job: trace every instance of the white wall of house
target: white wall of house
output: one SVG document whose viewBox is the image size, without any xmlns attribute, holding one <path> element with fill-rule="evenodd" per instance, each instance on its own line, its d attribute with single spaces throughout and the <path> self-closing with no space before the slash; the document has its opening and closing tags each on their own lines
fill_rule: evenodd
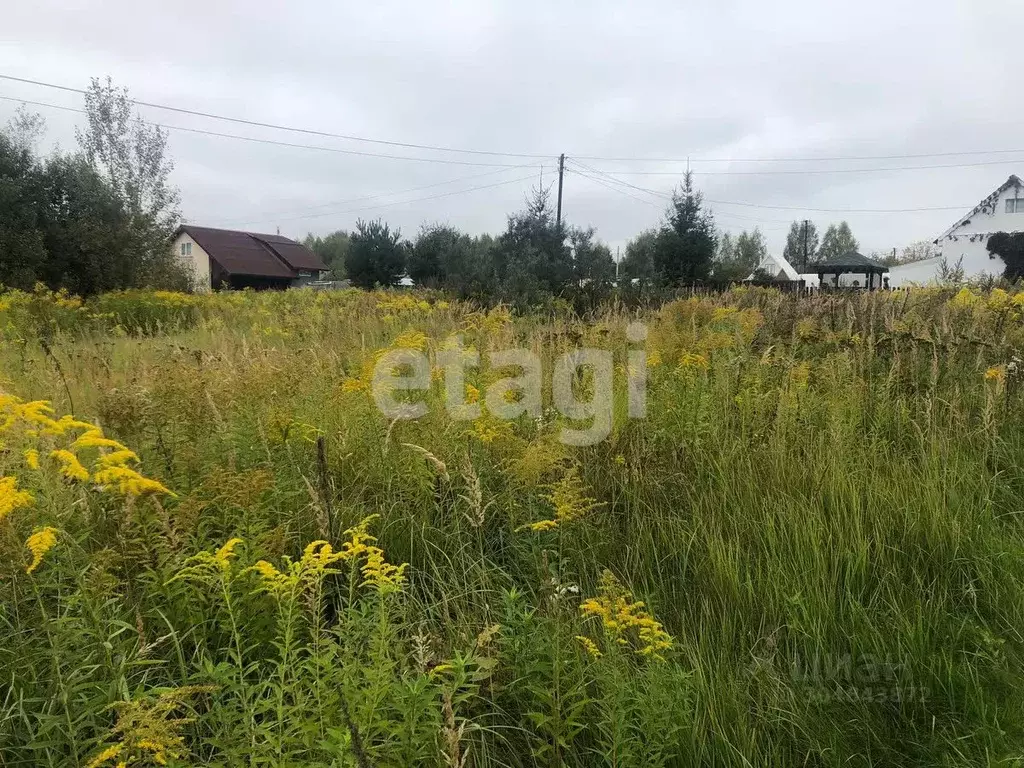
<svg viewBox="0 0 1024 768">
<path fill-rule="evenodd" d="M 997 232 L 1010 233 L 1024 231 L 1024 188 L 1011 186 L 982 203 L 990 203 L 984 210 L 979 210 L 962 218 L 955 228 L 941 236 L 936 244 L 940 257 L 945 259 L 952 269 L 962 257 L 964 270 L 966 278 L 979 277 L 984 274 L 1001 275 L 1005 266 L 1000 257 L 992 257 L 987 250 L 988 237 Z"/>
<path fill-rule="evenodd" d="M 174 240 L 172 246 L 172 253 L 189 271 L 194 281 L 194 289 L 198 292 L 207 292 L 212 289 L 211 268 L 211 261 L 209 256 L 195 240 L 186 233 L 182 232 Z"/>
</svg>

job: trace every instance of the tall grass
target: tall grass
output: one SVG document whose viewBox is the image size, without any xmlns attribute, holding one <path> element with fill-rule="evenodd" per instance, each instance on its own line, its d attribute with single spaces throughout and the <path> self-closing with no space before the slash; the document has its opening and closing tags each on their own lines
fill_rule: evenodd
<svg viewBox="0 0 1024 768">
<path fill-rule="evenodd" d="M 33 498 L 0 515 L 0 765 L 52 765 L 506 766 L 510 765 L 935 766 L 1019 765 L 1023 755 L 1024 447 L 1020 382 L 1024 294 L 931 291 L 795 298 L 763 289 L 676 301 L 642 317 L 611 306 L 583 319 L 567 313 L 519 316 L 412 294 L 320 293 L 107 296 L 85 304 L 50 294 L 0 296 L 0 390 L 25 402 L 44 399 L 83 425 L 49 437 L 23 417 L 0 419 L 0 473 Z M 443 380 L 435 375 L 427 417 L 392 423 L 378 412 L 367 392 L 367 370 L 379 351 L 414 342 L 435 355 L 455 332 L 482 353 L 513 347 L 533 349 L 546 361 L 580 344 L 612 349 L 619 367 L 615 427 L 606 441 L 581 449 L 557 442 L 564 418 L 549 406 L 540 419 L 453 421 L 442 409 Z M 92 424 L 139 455 L 138 473 L 174 493 L 69 478 L 49 451 L 70 446 Z M 625 328 L 638 318 L 648 324 L 648 417 L 630 420 L 624 407 Z M 58 533 L 33 572 L 27 538 L 48 526 Z M 467 378 L 480 393 L 505 373 L 484 368 Z M 115 448 L 72 448 L 88 469 Z M 39 469 L 31 469 L 25 450 L 38 450 Z"/>
</svg>

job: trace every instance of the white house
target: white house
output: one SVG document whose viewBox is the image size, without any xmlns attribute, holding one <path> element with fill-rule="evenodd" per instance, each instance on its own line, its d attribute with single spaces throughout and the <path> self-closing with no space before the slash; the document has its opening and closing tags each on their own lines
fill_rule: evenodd
<svg viewBox="0 0 1024 768">
<path fill-rule="evenodd" d="M 746 282 L 753 281 L 764 275 L 770 276 L 771 280 L 778 282 L 797 282 L 802 278 L 788 261 L 782 256 L 769 255 L 764 257 L 752 273 L 746 278 Z"/>
<path fill-rule="evenodd" d="M 1024 231 L 1024 183 L 1014 174 L 970 211 L 961 217 L 935 240 L 937 255 L 933 258 L 891 268 L 888 278 L 891 288 L 915 284 L 922 285 L 937 282 L 941 265 L 945 262 L 952 269 L 962 260 L 965 278 L 976 278 L 987 274 L 997 276 L 1002 274 L 1005 266 L 1001 258 L 988 254 L 987 245 L 989 237 L 998 232 L 1012 233 Z"/>
</svg>

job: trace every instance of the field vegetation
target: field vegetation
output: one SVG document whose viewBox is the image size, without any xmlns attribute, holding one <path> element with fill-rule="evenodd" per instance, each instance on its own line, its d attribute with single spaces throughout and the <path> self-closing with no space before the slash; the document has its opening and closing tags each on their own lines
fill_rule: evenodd
<svg viewBox="0 0 1024 768">
<path fill-rule="evenodd" d="M 557 304 L 542 314 L 486 309 L 429 292 L 230 293 L 202 296 L 145 291 L 100 294 L 86 301 L 46 290 L 0 293 L 0 766 L 139 766 L 939 766 L 1020 765 L 1024 748 L 1024 437 L 1021 396 L 1024 294 L 966 289 L 802 297 L 756 288 L 685 298 L 643 311 L 608 305 L 582 317 Z M 372 365 L 385 349 L 418 348 L 436 359 L 457 333 L 486 363 L 466 377 L 467 398 L 480 400 L 504 371 L 485 366 L 493 350 L 530 348 L 546 362 L 580 345 L 613 350 L 616 364 L 615 425 L 609 438 L 588 448 L 563 445 L 557 434 L 569 421 L 548 403 L 540 418 L 453 420 L 442 406 L 445 381 L 435 369 L 421 420 L 388 421 L 369 396 Z M 648 417 L 630 420 L 626 411 L 627 325 L 647 323 Z"/>
</svg>

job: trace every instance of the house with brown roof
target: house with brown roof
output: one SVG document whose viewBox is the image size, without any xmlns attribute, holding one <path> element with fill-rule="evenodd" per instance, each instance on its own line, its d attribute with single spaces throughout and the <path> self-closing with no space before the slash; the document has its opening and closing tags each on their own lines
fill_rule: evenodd
<svg viewBox="0 0 1024 768">
<path fill-rule="evenodd" d="M 325 278 L 328 268 L 318 256 L 302 244 L 279 235 L 269 235 L 189 225 L 182 225 L 172 239 L 172 251 L 192 272 L 197 291 L 206 291 L 223 287 L 231 288 L 282 289 L 309 284 Z"/>
</svg>

